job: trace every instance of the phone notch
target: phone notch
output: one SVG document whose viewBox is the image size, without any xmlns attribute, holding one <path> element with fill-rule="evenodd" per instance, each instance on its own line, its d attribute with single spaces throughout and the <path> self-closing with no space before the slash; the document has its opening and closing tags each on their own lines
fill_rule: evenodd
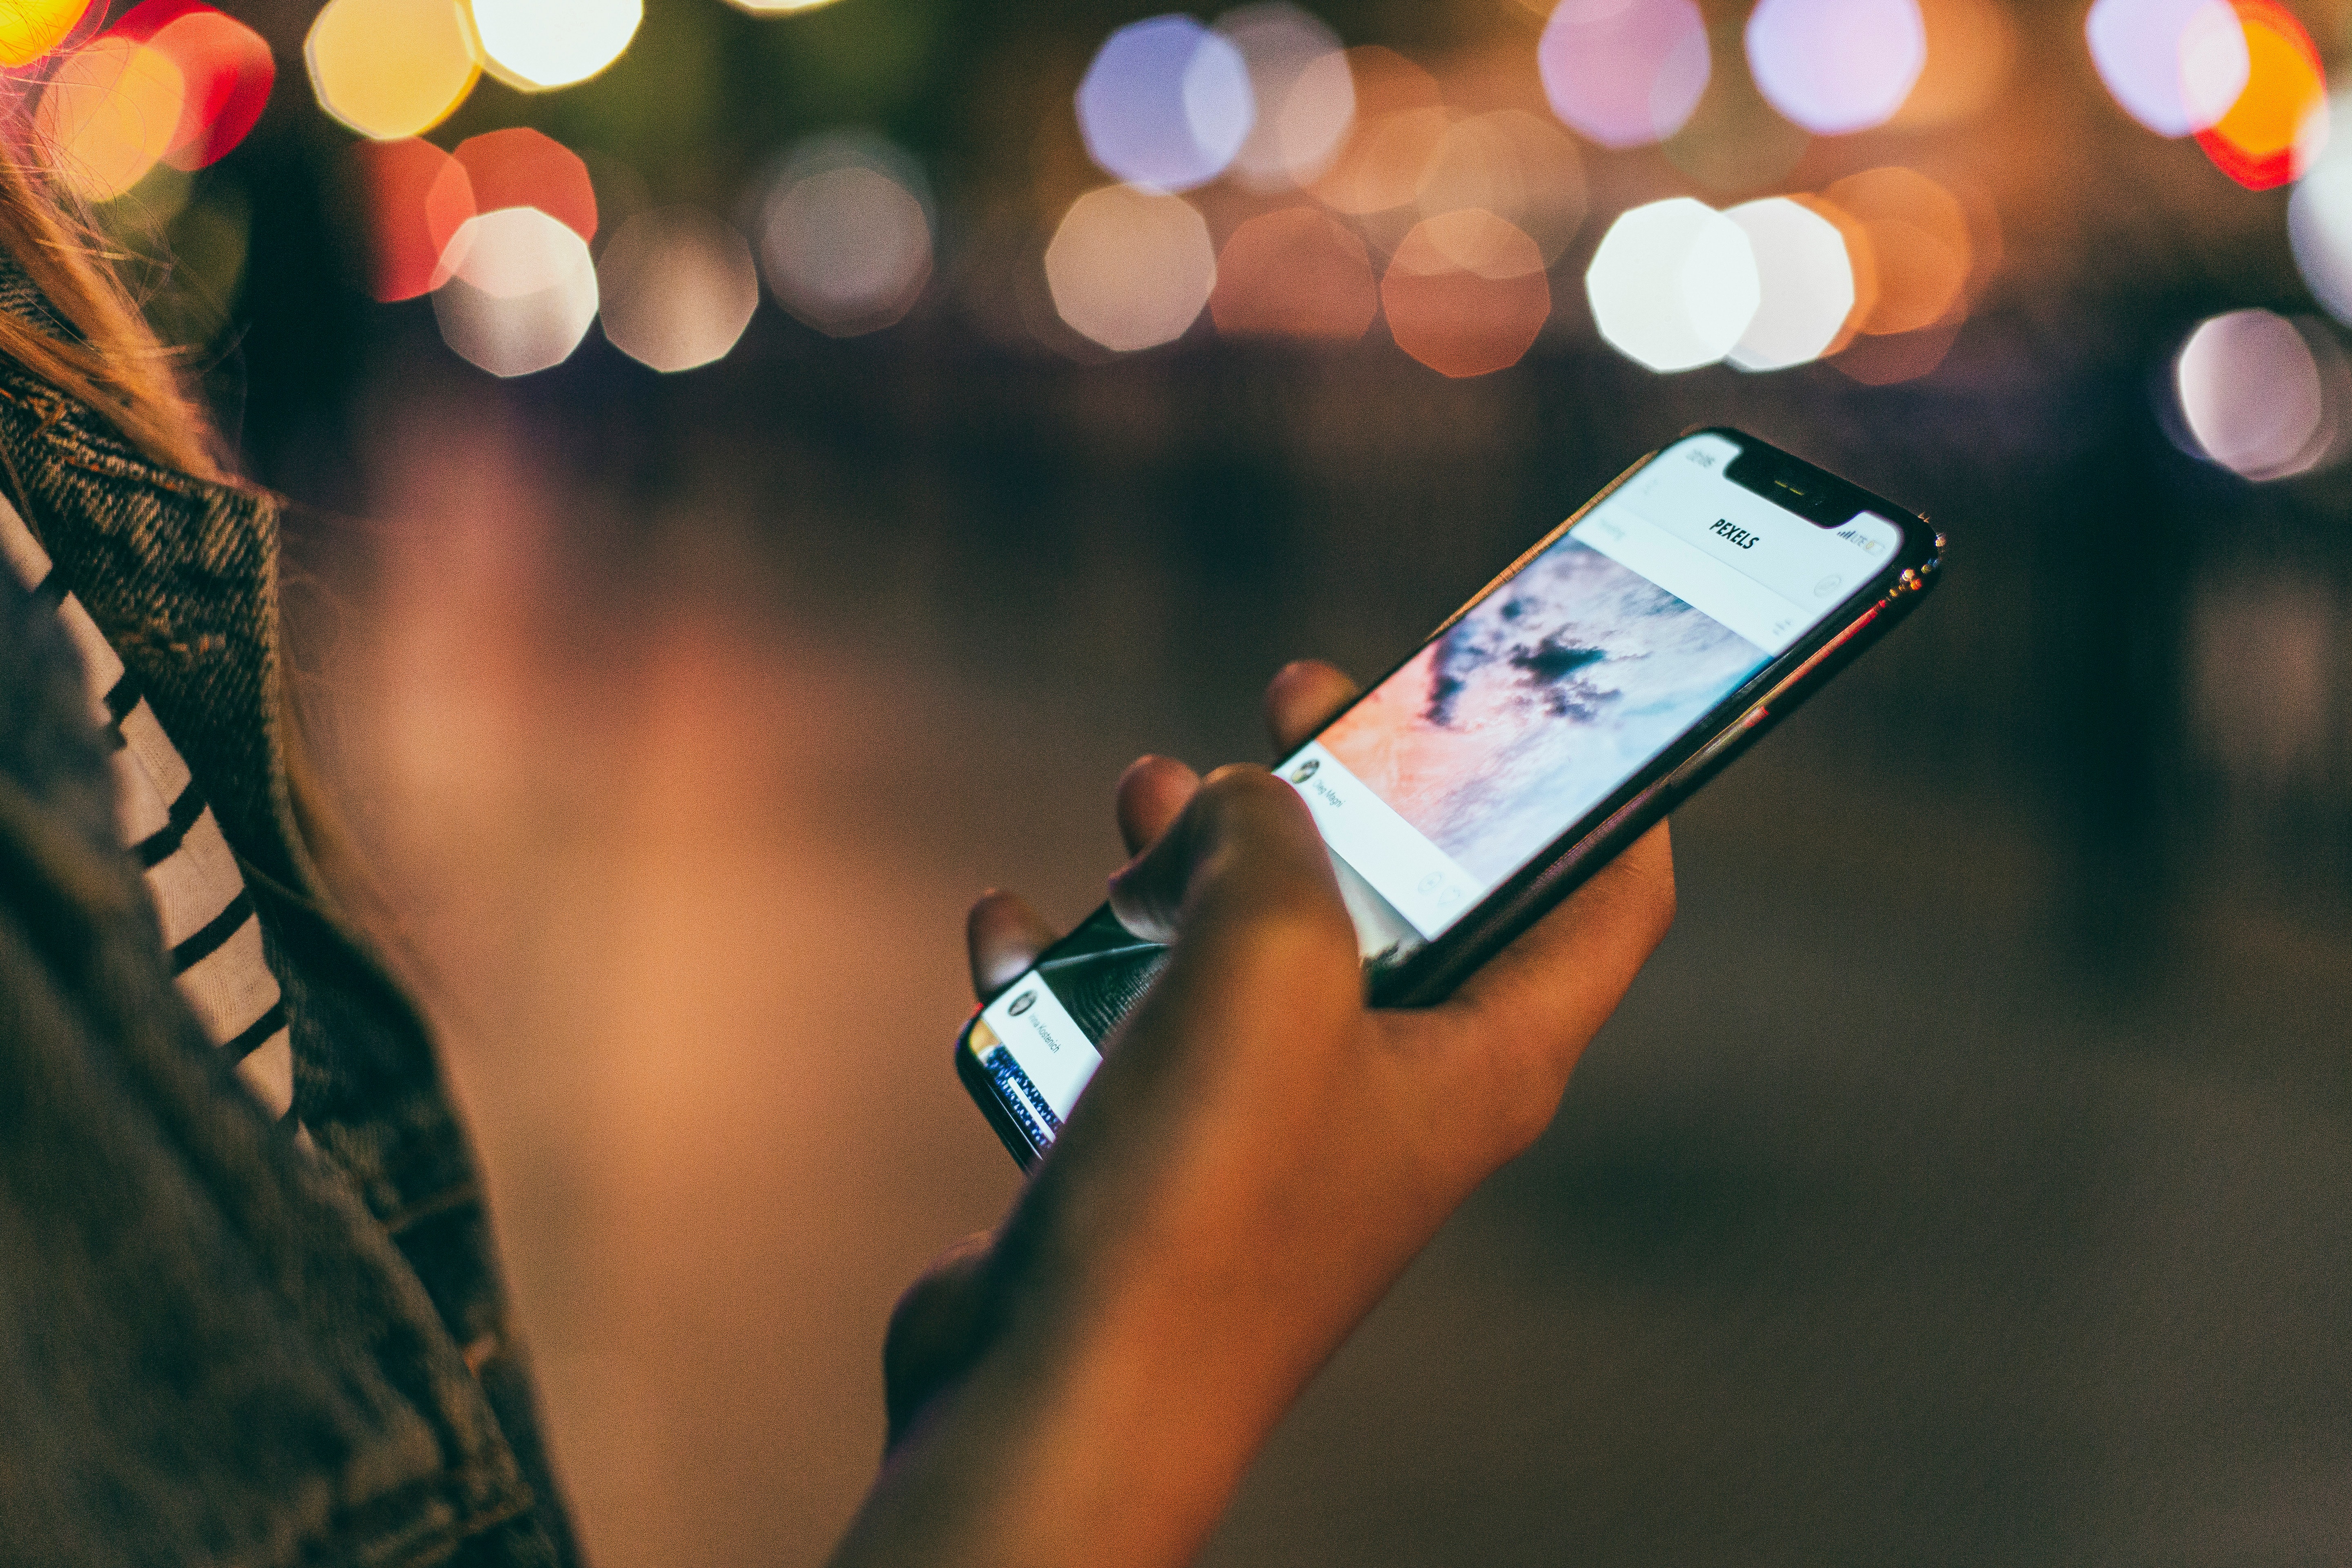
<svg viewBox="0 0 2352 1568">
<path fill-rule="evenodd" d="M 1822 528 L 1834 528 L 1848 522 L 1869 504 L 1865 492 L 1837 477 L 1793 457 L 1751 441 L 1726 467 L 1725 477 L 1731 482 L 1761 496 L 1785 510 Z"/>
</svg>

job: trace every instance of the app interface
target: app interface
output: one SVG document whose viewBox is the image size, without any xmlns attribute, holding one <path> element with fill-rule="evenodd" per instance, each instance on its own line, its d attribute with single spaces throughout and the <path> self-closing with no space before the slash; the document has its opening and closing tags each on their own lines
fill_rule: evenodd
<svg viewBox="0 0 2352 1568">
<path fill-rule="evenodd" d="M 1436 938 L 1673 743 L 1691 725 L 1808 632 L 1893 555 L 1903 537 L 1893 521 L 1863 512 L 1838 528 L 1821 528 L 1723 477 L 1738 443 L 1709 434 L 1673 446 L 1277 769 L 1308 805 L 1326 840 L 1369 967 L 1392 966 Z M 1049 1145 L 1099 1059 L 1097 1047 L 1151 981 L 1164 950 L 1129 936 L 1104 909 L 1072 933 L 1036 971 L 984 1008 L 970 1045 L 1036 1145 Z"/>
</svg>

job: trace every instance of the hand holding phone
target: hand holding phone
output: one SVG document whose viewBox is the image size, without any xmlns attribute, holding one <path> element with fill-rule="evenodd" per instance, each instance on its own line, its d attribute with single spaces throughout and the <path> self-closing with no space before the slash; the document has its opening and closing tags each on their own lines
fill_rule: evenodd
<svg viewBox="0 0 2352 1568">
<path fill-rule="evenodd" d="M 1740 432 L 1707 429 L 1646 458 L 1526 553 L 1408 658 L 1275 765 L 1314 817 L 1358 936 L 1365 985 L 1375 1003 L 1408 1008 L 1439 1002 L 1906 614 L 1935 582 L 1943 541 L 1920 518 Z M 1027 1166 L 1055 1143 L 1115 1032 L 1168 963 L 1165 931 L 1113 900 L 1041 953 L 1033 968 L 983 1005 L 957 1043 L 957 1071 L 1014 1157 Z"/>
<path fill-rule="evenodd" d="M 1579 1054 L 1665 930 L 1673 910 L 1671 856 L 1660 826 L 1438 1006 L 1398 1011 L 1367 1005 L 1353 927 L 1312 817 L 1294 789 L 1259 768 L 1225 769 L 1199 781 L 1177 764 L 1150 763 L 1122 779 L 1119 823 L 1138 858 L 1119 878 L 1119 906 L 1175 946 L 1089 1089 L 1087 1104 L 991 1244 L 953 1254 L 901 1304 L 886 1352 L 896 1454 L 836 1563 L 975 1561 L 1171 1563 L 1191 1559 L 1255 1451 L 1300 1389 L 1470 1190 L 1546 1125 Z M 1000 897 L 975 910 L 973 967 L 982 991 L 1040 943 L 1036 917 Z M 1269 704 L 1286 751 L 1354 693 L 1328 668 L 1286 671 Z"/>
</svg>

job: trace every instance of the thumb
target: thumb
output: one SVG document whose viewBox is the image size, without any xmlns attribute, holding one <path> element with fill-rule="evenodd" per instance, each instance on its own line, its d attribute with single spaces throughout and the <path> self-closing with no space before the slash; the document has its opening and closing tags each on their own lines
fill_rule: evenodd
<svg viewBox="0 0 2352 1568">
<path fill-rule="evenodd" d="M 1172 942 L 1209 901 L 1238 905 L 1231 912 L 1244 914 L 1289 903 L 1317 909 L 1347 922 L 1328 857 L 1310 814 L 1296 791 L 1263 768 L 1234 765 L 1210 774 L 1172 827 L 1110 880 L 1109 905 L 1127 930 L 1148 942 Z"/>
</svg>

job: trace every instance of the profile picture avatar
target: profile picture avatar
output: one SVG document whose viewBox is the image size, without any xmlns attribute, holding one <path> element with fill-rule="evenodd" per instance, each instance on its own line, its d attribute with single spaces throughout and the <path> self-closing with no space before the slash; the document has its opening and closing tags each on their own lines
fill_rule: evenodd
<svg viewBox="0 0 2352 1568">
<path fill-rule="evenodd" d="M 1292 770 L 1288 776 L 1293 784 L 1303 784 L 1319 770 L 1319 759 L 1309 758 Z"/>
</svg>

